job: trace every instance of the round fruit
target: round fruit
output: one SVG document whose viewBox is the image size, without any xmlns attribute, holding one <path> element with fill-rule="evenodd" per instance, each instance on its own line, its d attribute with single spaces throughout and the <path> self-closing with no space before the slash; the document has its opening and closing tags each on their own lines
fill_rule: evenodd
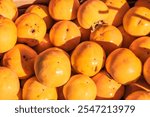
<svg viewBox="0 0 150 117">
<path fill-rule="evenodd" d="M 36 75 L 38 80 L 43 84 L 47 86 L 56 87 L 62 86 L 64 84 L 69 80 L 71 72 L 71 67 L 69 57 L 67 53 L 61 49 L 54 47 L 52 48 L 50 48 L 44 51 L 37 56 L 34 66 L 35 72 Z"/>
<path fill-rule="evenodd" d="M 53 19 L 58 20 L 72 20 L 76 18 L 77 16 L 77 12 L 80 4 L 78 0 L 50 0 L 49 5 L 49 12 Z"/>
<path fill-rule="evenodd" d="M 71 63 L 73 68 L 77 73 L 81 73 L 89 76 L 92 76 L 99 72 L 102 68 L 104 64 L 106 56 L 104 51 L 102 47 L 98 44 L 95 42 L 89 41 L 85 41 L 81 43 L 76 47 L 72 53 L 71 58 Z"/>
<path fill-rule="evenodd" d="M 10 50 L 4 54 L 2 61 L 3 66 L 5 66 L 9 68 L 13 71 L 17 73 L 17 74 L 20 79 L 24 79 L 30 77 L 34 74 L 34 61 L 37 55 L 37 53 L 31 48 L 26 45 L 22 44 L 18 44 L 16 45 Z"/>
<path fill-rule="evenodd" d="M 22 98 L 25 100 L 56 100 L 57 98 L 57 93 L 56 88 L 52 87 L 47 87 L 39 82 L 37 81 L 36 77 L 31 77 L 33 78 L 29 78 L 25 83 L 22 91 Z"/>
<path fill-rule="evenodd" d="M 118 0 L 120 1 L 116 0 L 102 0 L 107 6 L 109 9 L 109 15 L 107 19 L 103 21 L 106 23 L 110 25 L 118 26 L 122 24 L 122 20 L 124 15 L 129 9 L 130 8 L 128 2 L 125 0 Z"/>
<path fill-rule="evenodd" d="M 136 91 L 132 93 L 126 97 L 126 100 L 150 100 L 150 93 L 149 92 L 138 90 L 140 91 Z"/>
<path fill-rule="evenodd" d="M 73 76 L 72 76 L 69 81 L 65 84 L 63 88 L 63 92 L 65 99 L 70 100 L 94 100 L 96 97 L 96 93 L 97 91 L 96 86 L 93 80 L 87 76 L 86 75 L 78 74 Z"/>
<path fill-rule="evenodd" d="M 23 43 L 25 43 L 29 45 L 30 46 L 34 46 L 38 44 L 40 42 L 41 42 L 44 37 L 46 33 L 46 25 L 43 19 L 39 16 L 33 13 L 28 13 L 24 14 L 17 18 L 16 23 L 15 21 L 17 28 L 17 30 L 18 42 Z"/>
<path fill-rule="evenodd" d="M 49 14 L 48 7 L 46 5 L 42 5 L 38 4 L 39 5 L 32 5 L 27 8 L 25 12 L 26 13 L 34 13 L 38 15 L 45 21 L 47 28 L 48 29 L 50 29 L 52 27 L 53 23 L 53 21 L 50 15 Z"/>
<path fill-rule="evenodd" d="M 0 0 L 0 15 L 4 16 L 5 17 L 10 19 L 11 20 L 15 21 L 15 20 L 18 16 L 18 9 L 15 3 L 11 0 Z"/>
<path fill-rule="evenodd" d="M 139 38 L 138 38 L 133 41 L 130 46 L 129 49 L 134 52 L 135 55 L 139 58 L 140 58 L 140 60 L 144 63 L 149 56 L 150 58 L 150 37 L 146 36 L 144 36 Z"/>
<path fill-rule="evenodd" d="M 9 19 L 2 16 L 0 16 L 0 53 L 3 53 L 11 49 L 12 48 L 13 48 L 17 41 L 17 29 L 13 21 Z"/>
<path fill-rule="evenodd" d="M 129 9 L 124 16 L 123 21 L 123 25 L 126 32 L 133 36 L 141 36 L 148 35 L 150 32 L 150 9 L 149 9 L 145 7 L 133 7 Z"/>
<path fill-rule="evenodd" d="M 77 17 L 78 21 L 81 26 L 82 27 L 86 29 L 92 28 L 91 27 L 91 26 L 99 22 L 100 21 L 101 21 L 105 20 L 108 16 L 108 8 L 105 3 L 99 0 L 88 0 L 86 1 L 82 4 L 80 6 L 78 10 Z"/>
<path fill-rule="evenodd" d="M 119 83 L 124 84 L 128 84 L 132 82 L 134 82 L 140 77 L 142 70 L 142 64 L 139 58 L 135 56 L 135 54 L 130 50 L 126 48 L 119 48 L 113 51 L 113 52 L 109 54 L 106 60 L 106 69 L 110 75 L 111 75 L 113 79 Z"/>
<path fill-rule="evenodd" d="M 55 46 L 63 49 L 67 51 L 69 51 L 73 49 L 78 45 L 80 41 L 81 35 L 80 31 L 76 24 L 70 21 L 60 21 L 56 23 L 55 23 L 51 29 L 50 31 L 50 35 L 49 33 L 51 43 Z"/>
<path fill-rule="evenodd" d="M 118 83 L 114 80 L 109 75 L 106 71 L 102 71 L 100 72 L 93 77 L 92 78 L 95 83 L 97 87 L 97 95 L 96 99 L 102 99 L 100 100 L 110 99 L 114 99 L 118 100 L 121 99 L 122 95 L 123 97 L 124 91 L 124 86 Z"/>
<path fill-rule="evenodd" d="M 0 67 L 0 95 L 1 93 L 0 98 L 0 100 L 10 99 L 14 99 L 14 98 L 16 94 L 16 98 L 19 91 L 20 87 L 19 80 L 16 73 L 9 69 L 5 67 Z"/>
<path fill-rule="evenodd" d="M 100 44 L 103 48 L 107 54 L 108 54 L 117 48 L 119 48 L 121 46 L 122 42 L 123 38 L 122 40 L 122 35 L 120 31 L 115 26 L 109 25 L 104 25 L 97 27 L 94 32 L 91 32 L 90 36 L 90 40 L 93 41 L 94 41 Z"/>
<path fill-rule="evenodd" d="M 143 66 L 143 73 L 144 77 L 148 84 L 150 84 L 150 57 L 148 57 Z"/>
</svg>

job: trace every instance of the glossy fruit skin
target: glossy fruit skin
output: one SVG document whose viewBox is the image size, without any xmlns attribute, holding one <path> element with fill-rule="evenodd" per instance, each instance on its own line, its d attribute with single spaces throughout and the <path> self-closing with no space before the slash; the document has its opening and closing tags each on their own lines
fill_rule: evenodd
<svg viewBox="0 0 150 117">
<path fill-rule="evenodd" d="M 68 82 L 63 86 L 63 93 L 66 100 L 94 100 L 96 97 L 96 93 L 97 91 L 96 86 L 93 80 L 87 76 L 82 74 L 79 74 L 72 76 Z"/>
<path fill-rule="evenodd" d="M 31 77 L 34 73 L 34 62 L 37 55 L 37 54 L 33 49 L 26 45 L 22 44 L 16 44 L 13 48 L 4 54 L 2 61 L 3 66 L 5 66 L 9 68 L 16 73 L 17 73 L 18 77 L 21 79 L 25 79 Z"/>
<path fill-rule="evenodd" d="M 122 41 L 123 40 L 121 32 L 114 26 L 110 25 L 103 25 L 98 27 L 94 30 L 96 31 L 91 32 L 90 36 L 90 40 L 93 41 L 94 41 L 100 44 L 103 48 L 107 54 L 111 53 L 112 51 L 120 47 L 121 47 Z"/>
<path fill-rule="evenodd" d="M 13 1 L 9 0 L 0 0 L 0 14 L 5 17 L 11 20 L 15 21 L 18 16 L 18 9 L 16 5 Z"/>
<path fill-rule="evenodd" d="M 124 91 L 124 86 L 120 84 L 114 80 L 112 78 L 106 71 L 100 71 L 99 73 L 92 77 L 92 79 L 95 83 L 97 87 L 97 95 L 96 99 L 99 100 L 117 100 L 121 99 L 122 95 L 123 97 Z"/>
<path fill-rule="evenodd" d="M 143 66 L 143 72 L 144 78 L 149 85 L 150 83 L 150 57 L 148 57 Z"/>
<path fill-rule="evenodd" d="M 30 78 L 25 82 L 25 83 L 24 85 L 22 94 L 23 100 L 56 100 L 57 98 L 57 93 L 56 88 L 52 87 L 47 87 L 39 82 L 36 78 L 35 76 Z"/>
<path fill-rule="evenodd" d="M 49 35 L 50 39 L 50 41 L 54 46 L 64 49 L 65 51 L 69 51 L 73 49 L 79 44 L 81 36 L 81 33 L 79 29 L 76 24 L 71 21 L 66 21 L 66 20 L 64 21 L 60 21 L 54 24 L 50 31 Z"/>
<path fill-rule="evenodd" d="M 142 36 L 144 37 L 140 37 L 134 40 L 131 44 L 129 48 L 130 50 L 134 52 L 137 57 L 142 61 L 143 64 L 149 56 L 150 58 L 150 37 L 146 36 Z"/>
<path fill-rule="evenodd" d="M 99 72 L 101 70 L 104 65 L 104 64 L 106 57 L 105 53 L 103 49 L 100 45 L 95 42 L 89 41 L 85 41 L 81 43 L 74 49 L 74 51 L 72 52 L 71 59 L 71 63 L 73 68 L 77 73 L 81 73 L 85 75 L 92 76 Z"/>
<path fill-rule="evenodd" d="M 47 29 L 50 29 L 51 28 L 53 24 L 53 20 L 50 15 L 48 9 L 49 8 L 45 5 L 38 4 L 36 5 L 32 5 L 26 9 L 25 13 L 34 13 L 38 15 L 45 21 Z"/>
<path fill-rule="evenodd" d="M 126 100 L 150 100 L 150 93 L 145 91 L 139 90 L 137 91 L 136 91 L 132 93 L 126 97 Z"/>
<path fill-rule="evenodd" d="M 18 42 L 20 43 L 24 43 L 32 47 L 36 45 L 40 42 L 41 42 L 44 37 L 46 33 L 46 25 L 43 19 L 39 16 L 33 13 L 26 13 L 17 18 L 17 21 L 16 19 L 15 23 L 17 27 L 17 32 Z"/>
<path fill-rule="evenodd" d="M 129 34 L 133 36 L 144 36 L 149 34 L 150 32 L 150 9 L 149 9 L 145 7 L 133 7 L 129 9 L 124 16 L 123 20 L 123 24 L 125 31 Z"/>
<path fill-rule="evenodd" d="M 107 6 L 109 9 L 109 15 L 107 19 L 103 21 L 106 23 L 110 25 L 118 26 L 122 24 L 122 20 L 124 16 L 124 15 L 129 9 L 130 8 L 128 2 L 125 0 L 118 0 L 120 1 L 116 0 L 102 0 Z"/>
<path fill-rule="evenodd" d="M 77 16 L 77 12 L 80 5 L 79 1 L 77 0 L 50 0 L 49 5 L 49 12 L 52 18 L 56 20 L 72 20 L 76 18 Z"/>
<path fill-rule="evenodd" d="M 0 91 L 1 95 L 0 96 L 0 100 L 9 100 L 14 99 L 15 95 L 17 98 L 17 95 L 19 91 L 20 87 L 19 80 L 17 74 L 8 68 L 4 67 L 0 67 Z"/>
<path fill-rule="evenodd" d="M 54 47 L 53 47 L 44 51 L 38 55 L 35 61 L 34 68 L 37 79 L 44 85 L 52 87 L 58 87 L 63 85 L 69 80 L 71 73 L 71 67 L 69 55 L 64 51 L 61 49 Z"/>
<path fill-rule="evenodd" d="M 142 71 L 142 64 L 139 58 L 135 56 L 135 54 L 130 50 L 126 48 L 119 48 L 115 50 L 111 53 L 109 55 L 106 60 L 105 66 L 107 71 L 112 77 L 114 80 L 121 84 L 127 85 L 128 84 L 132 82 L 134 82 L 139 79 L 140 76 Z"/>
<path fill-rule="evenodd" d="M 0 16 L 0 53 L 3 53 L 11 49 L 12 48 L 13 48 L 17 41 L 17 29 L 13 21 L 9 19 L 2 16 Z"/>
<path fill-rule="evenodd" d="M 108 16 L 108 8 L 105 3 L 99 0 L 88 0 L 86 1 L 82 4 L 80 6 L 78 10 L 77 17 L 78 23 L 79 21 L 80 26 L 86 29 L 90 29 L 92 26 L 93 25 L 98 22 L 101 21 L 105 20 Z"/>
</svg>

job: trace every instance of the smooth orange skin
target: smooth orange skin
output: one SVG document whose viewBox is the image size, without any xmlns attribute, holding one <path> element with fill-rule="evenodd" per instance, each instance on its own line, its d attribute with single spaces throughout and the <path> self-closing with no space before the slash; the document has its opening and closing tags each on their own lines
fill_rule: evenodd
<svg viewBox="0 0 150 117">
<path fill-rule="evenodd" d="M 79 44 L 81 36 L 81 33 L 79 29 L 76 24 L 71 21 L 60 21 L 56 23 L 55 23 L 51 29 L 49 34 L 50 40 L 51 43 L 55 46 L 65 50 L 65 51 L 69 51 L 73 49 Z"/>
<path fill-rule="evenodd" d="M 122 24 L 122 20 L 124 15 L 129 9 L 130 8 L 128 2 L 125 0 L 118 0 L 120 1 L 116 0 L 102 0 L 107 6 L 109 9 L 109 15 L 107 19 L 103 21 L 106 23 L 110 25 L 118 26 Z"/>
<path fill-rule="evenodd" d="M 92 77 L 92 79 L 95 83 L 97 87 L 97 95 L 96 99 L 99 100 L 106 100 L 104 99 L 111 100 L 117 100 L 121 99 L 122 95 L 123 97 L 124 91 L 124 86 L 118 83 L 114 80 L 109 75 L 106 71 L 100 71 L 99 73 Z"/>
<path fill-rule="evenodd" d="M 92 76 L 99 72 L 102 68 L 104 65 L 104 64 L 106 57 L 105 53 L 103 49 L 100 45 L 95 42 L 89 41 L 85 41 L 81 43 L 73 50 L 71 57 L 71 63 L 73 68 L 77 73 L 81 73 L 85 75 Z"/>
<path fill-rule="evenodd" d="M 9 68 L 16 73 L 17 73 L 18 77 L 21 79 L 25 79 L 32 76 L 34 73 L 34 61 L 37 55 L 37 54 L 33 49 L 26 45 L 22 44 L 16 44 L 13 48 L 4 54 L 2 61 L 3 66 L 5 66 Z"/>
<path fill-rule="evenodd" d="M 47 32 L 46 34 L 40 43 L 37 44 L 39 45 L 34 46 L 34 50 L 38 53 L 40 53 L 45 50 L 53 46 L 51 42 L 50 43 L 49 34 Z"/>
<path fill-rule="evenodd" d="M 49 8 L 45 5 L 38 4 L 36 5 L 32 5 L 27 8 L 25 12 L 26 13 L 34 13 L 38 15 L 45 21 L 47 28 L 48 29 L 50 29 L 51 28 L 53 24 L 53 20 L 50 15 L 48 9 Z"/>
<path fill-rule="evenodd" d="M 49 5 L 49 12 L 52 18 L 56 20 L 72 20 L 76 18 L 77 16 L 77 12 L 80 5 L 79 1 L 77 0 L 50 0 Z"/>
<path fill-rule="evenodd" d="M 18 9 L 15 3 L 11 0 L 0 0 L 0 14 L 5 17 L 10 19 L 11 20 L 15 21 L 18 16 Z"/>
<path fill-rule="evenodd" d="M 143 74 L 145 79 L 148 84 L 150 84 L 150 57 L 148 57 L 143 66 Z"/>
<path fill-rule="evenodd" d="M 69 80 L 71 73 L 71 66 L 69 56 L 66 52 L 61 49 L 54 47 L 52 47 L 40 53 L 37 57 L 35 61 L 34 68 L 37 79 L 43 84 L 47 86 L 56 87 L 62 86 L 63 85 Z"/>
<path fill-rule="evenodd" d="M 129 9 L 124 16 L 123 20 L 123 24 L 125 31 L 129 34 L 133 36 L 144 36 L 149 34 L 150 32 L 150 9 L 149 9 L 145 7 L 133 7 Z"/>
<path fill-rule="evenodd" d="M 125 48 L 129 48 L 130 44 L 134 41 L 136 37 L 129 35 L 124 29 L 122 25 L 118 27 L 117 27 L 120 31 L 122 35 L 123 39 L 121 47 Z"/>
<path fill-rule="evenodd" d="M 150 0 L 138 0 L 136 1 L 134 6 L 141 6 L 146 7 L 150 9 Z"/>
<path fill-rule="evenodd" d="M 87 76 L 82 74 L 79 74 L 72 76 L 68 82 L 63 86 L 63 93 L 66 100 L 94 100 L 96 97 L 96 93 L 97 91 L 96 86 L 93 80 Z"/>
<path fill-rule="evenodd" d="M 78 23 L 79 21 L 80 26 L 86 29 L 90 29 L 92 26 L 93 25 L 99 21 L 101 21 L 105 20 L 108 16 L 108 8 L 105 3 L 99 0 L 88 0 L 86 1 L 82 4 L 80 6 L 78 10 L 77 17 Z"/>
<path fill-rule="evenodd" d="M 0 53 L 3 53 L 11 49 L 12 48 L 13 48 L 17 41 L 17 29 L 13 21 L 9 19 L 2 16 L 0 16 Z"/>
<path fill-rule="evenodd" d="M 46 33 L 46 25 L 43 19 L 39 16 L 33 13 L 26 13 L 24 14 L 23 14 L 19 17 L 17 19 L 15 22 L 15 23 L 17 27 L 17 32 L 18 42 L 21 43 L 25 43 L 32 47 L 36 45 L 40 42 L 41 42 L 44 37 Z"/>
<path fill-rule="evenodd" d="M 26 81 L 22 90 L 22 96 L 23 100 L 56 100 L 57 98 L 57 93 L 56 88 L 52 87 L 47 87 L 39 82 L 36 78 L 37 77 L 32 77 L 30 78 Z"/>
<path fill-rule="evenodd" d="M 139 58 L 135 56 L 135 54 L 130 50 L 126 48 L 118 48 L 108 55 L 108 57 L 107 57 L 105 65 L 106 69 L 110 75 L 111 75 L 114 80 L 121 84 L 122 84 L 126 85 L 132 83 L 130 82 L 134 82 L 139 79 L 140 76 L 142 71 L 142 64 Z"/>
<path fill-rule="evenodd" d="M 139 91 L 136 91 L 132 93 L 126 97 L 126 100 L 150 100 L 150 93 L 145 91 L 137 90 Z"/>
<path fill-rule="evenodd" d="M 0 98 L 0 100 L 5 100 L 8 99 L 6 100 L 16 99 L 13 97 L 17 96 L 18 93 L 20 88 L 19 79 L 16 73 L 11 70 L 8 68 L 4 67 L 0 67 L 0 95 L 1 93 Z"/>
<path fill-rule="evenodd" d="M 122 41 L 123 40 L 121 32 L 114 26 L 110 25 L 102 25 L 95 29 L 95 31 L 91 32 L 90 36 L 90 40 L 93 41 L 94 41 L 100 44 L 103 48 L 107 54 L 111 53 L 112 51 L 120 47 L 121 47 Z"/>
<path fill-rule="evenodd" d="M 137 57 L 141 59 L 139 60 L 143 61 L 141 62 L 144 63 L 148 57 L 150 57 L 150 37 L 146 36 L 142 36 L 144 37 L 140 37 L 134 40 L 131 44 L 129 48 L 130 50 L 134 52 Z"/>
</svg>

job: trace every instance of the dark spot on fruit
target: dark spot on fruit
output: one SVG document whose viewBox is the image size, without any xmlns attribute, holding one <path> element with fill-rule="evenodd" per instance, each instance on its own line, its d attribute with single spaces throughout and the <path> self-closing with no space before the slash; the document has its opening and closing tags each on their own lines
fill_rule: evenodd
<svg viewBox="0 0 150 117">
<path fill-rule="evenodd" d="M 147 50 L 147 54 L 150 54 L 149 50 L 148 52 Z"/>
<path fill-rule="evenodd" d="M 96 72 L 98 69 L 98 67 L 96 65 L 94 71 Z"/>
<path fill-rule="evenodd" d="M 35 29 L 32 29 L 31 32 L 34 33 L 35 33 Z"/>
<path fill-rule="evenodd" d="M 68 32 L 69 30 L 67 27 L 66 31 Z"/>
<path fill-rule="evenodd" d="M 23 59 L 26 61 L 28 61 L 28 58 L 24 55 L 23 54 Z"/>
</svg>

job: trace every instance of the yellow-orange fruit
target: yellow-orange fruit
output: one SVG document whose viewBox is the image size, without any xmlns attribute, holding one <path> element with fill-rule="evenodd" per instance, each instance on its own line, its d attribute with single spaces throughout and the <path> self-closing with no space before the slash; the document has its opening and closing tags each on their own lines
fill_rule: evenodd
<svg viewBox="0 0 150 117">
<path fill-rule="evenodd" d="M 150 57 L 148 57 L 143 66 L 143 74 L 145 79 L 148 84 L 150 84 Z"/>
</svg>

